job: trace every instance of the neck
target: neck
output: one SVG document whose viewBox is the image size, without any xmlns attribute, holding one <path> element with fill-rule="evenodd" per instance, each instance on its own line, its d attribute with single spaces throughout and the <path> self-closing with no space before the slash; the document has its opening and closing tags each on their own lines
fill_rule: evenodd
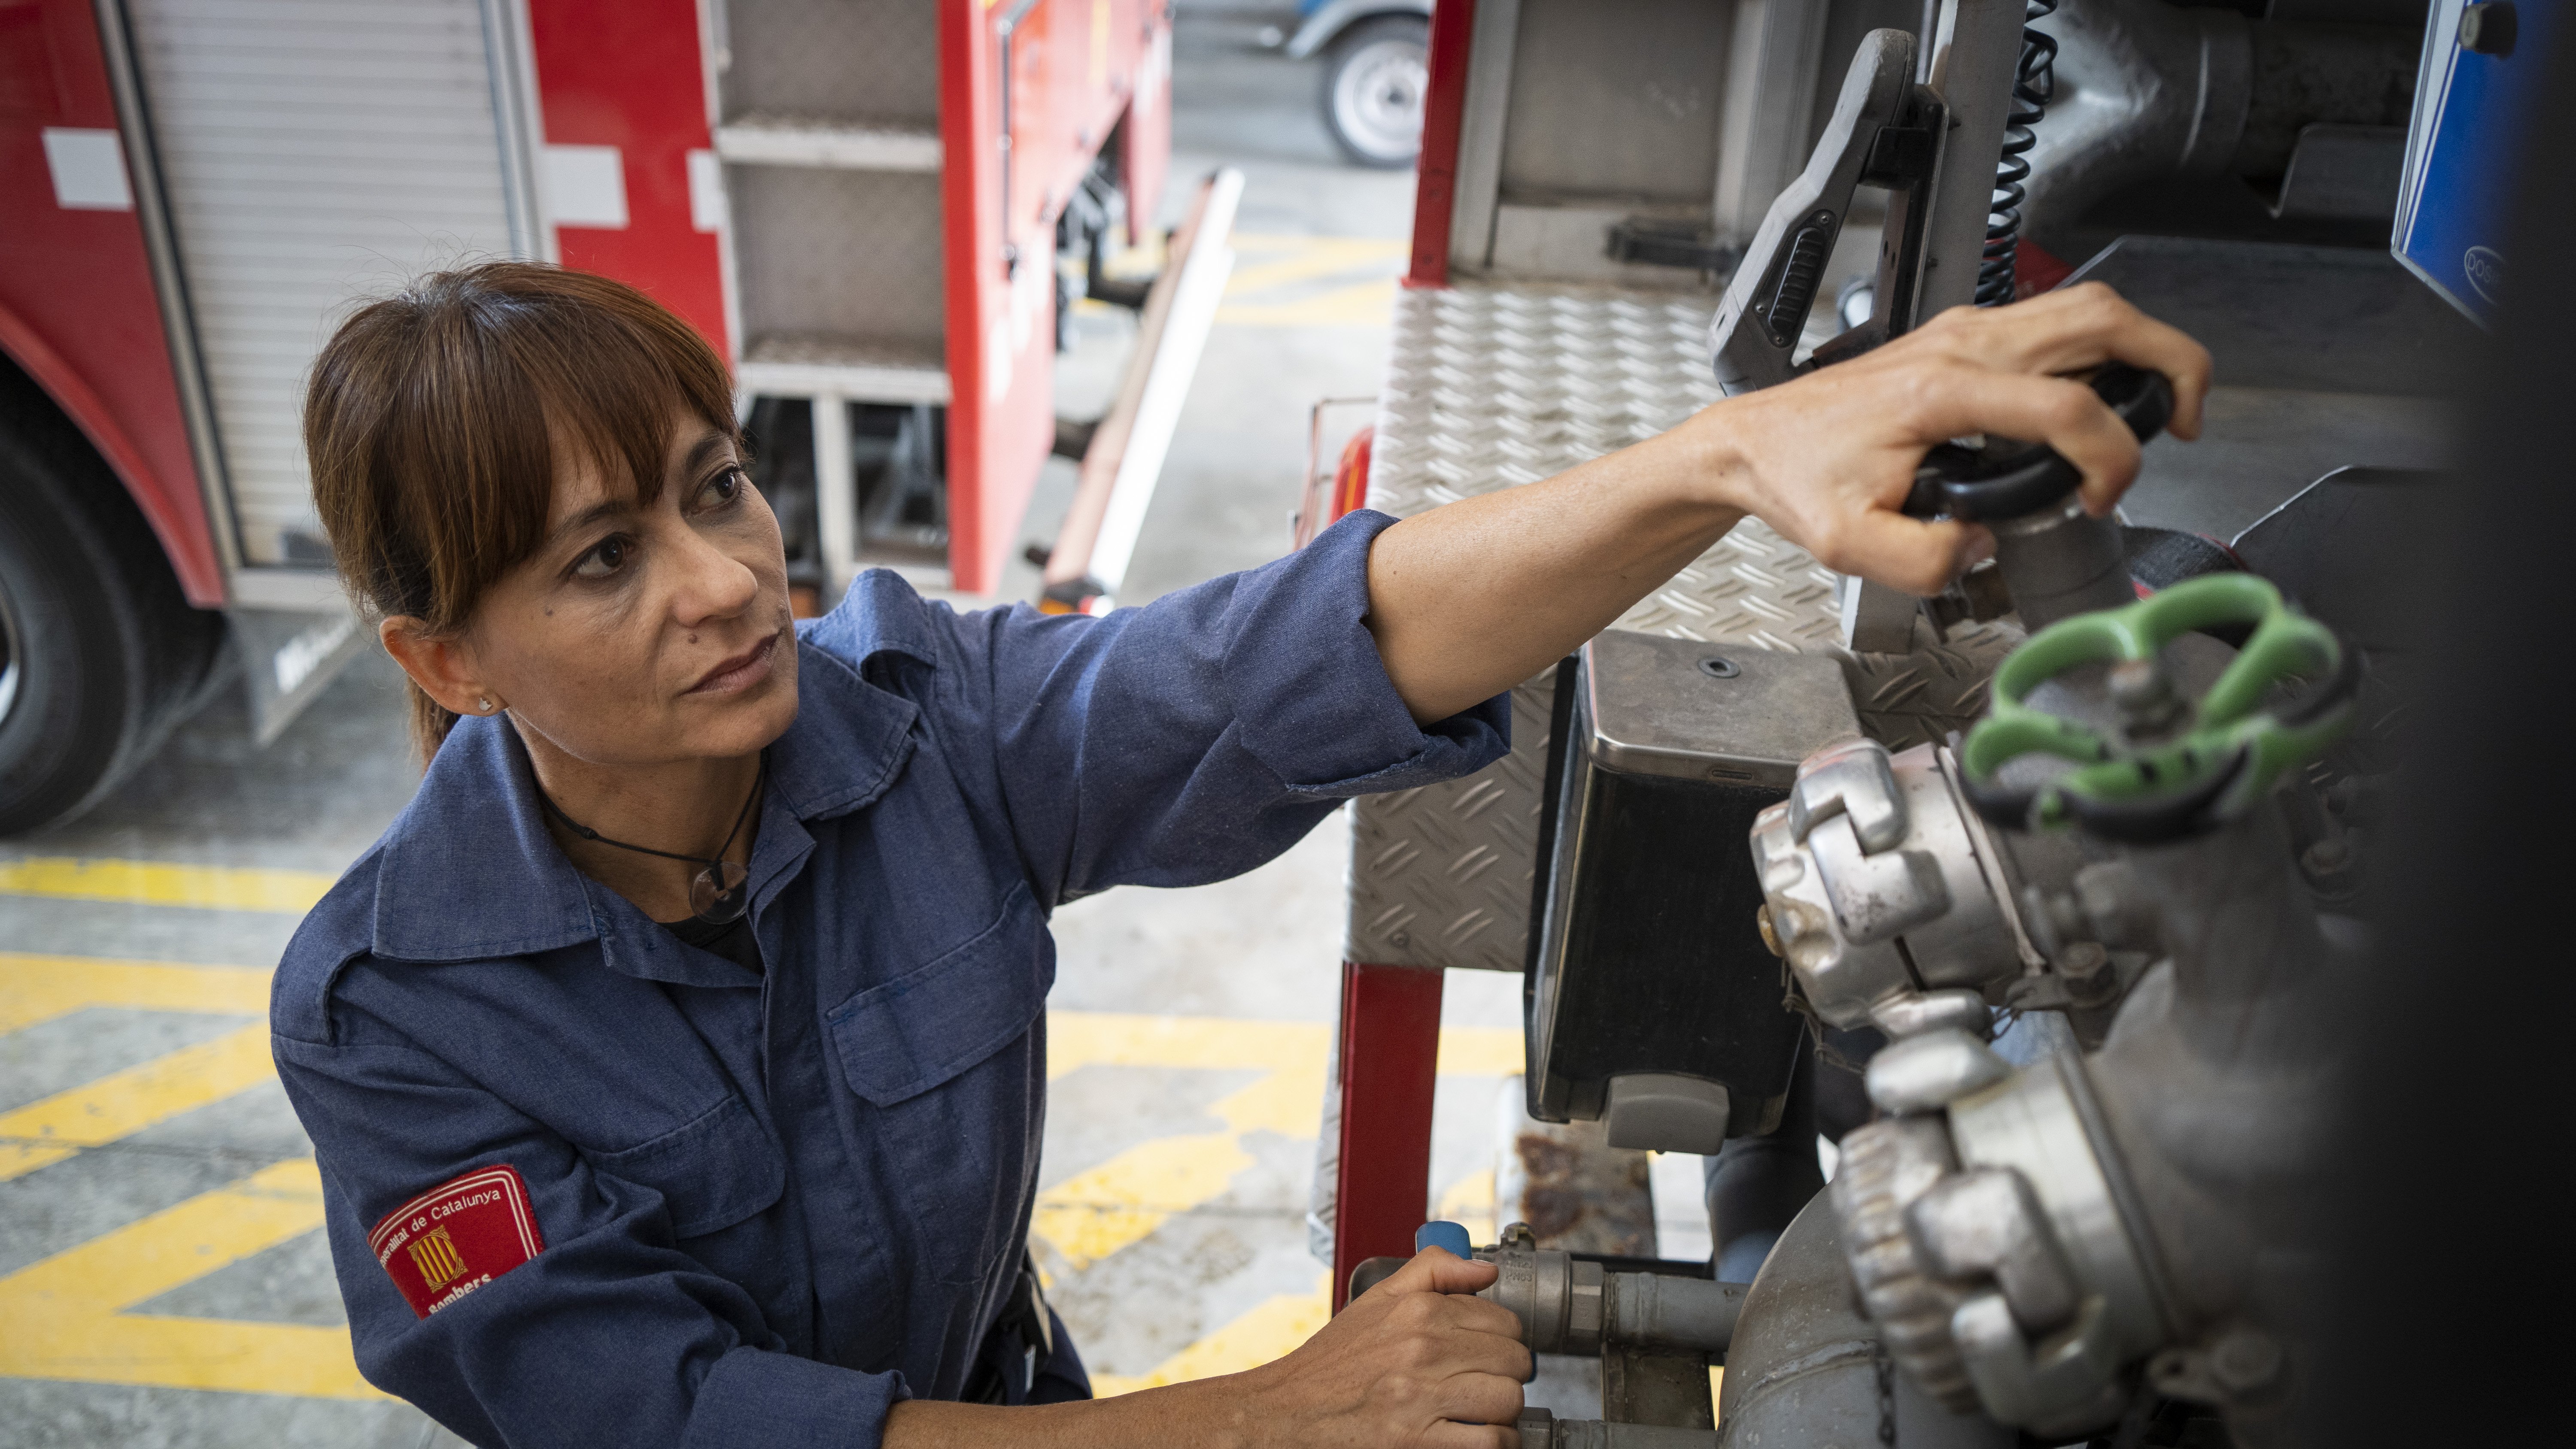
<svg viewBox="0 0 2576 1449">
<path fill-rule="evenodd" d="M 604 837 L 657 850 L 698 857 L 701 863 L 650 856 L 578 836 L 551 812 L 541 812 L 552 837 L 575 866 L 661 922 L 692 916 L 691 884 L 706 859 L 723 858 L 747 865 L 758 825 L 757 808 L 745 818 L 745 801 L 759 779 L 759 752 L 731 757 L 690 759 L 649 766 L 603 766 L 571 756 L 535 731 L 520 730 L 539 786 L 562 814 Z M 738 819 L 742 828 L 725 844 Z"/>
</svg>

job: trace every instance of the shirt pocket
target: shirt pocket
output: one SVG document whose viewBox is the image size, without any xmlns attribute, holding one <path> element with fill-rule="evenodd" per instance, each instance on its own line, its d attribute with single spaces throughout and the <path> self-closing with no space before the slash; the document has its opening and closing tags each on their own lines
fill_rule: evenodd
<svg viewBox="0 0 2576 1449">
<path fill-rule="evenodd" d="M 729 1095 L 712 1108 L 688 1122 L 633 1147 L 613 1152 L 584 1151 L 595 1173 L 657 1192 L 665 1203 L 675 1240 L 702 1236 L 741 1222 L 775 1204 L 784 1190 L 785 1168 L 782 1154 L 740 1096 Z"/>
<path fill-rule="evenodd" d="M 1041 919 L 1026 885 L 1014 885 L 992 925 L 913 971 L 854 995 L 825 1016 L 850 1091 L 865 1102 L 862 1136 L 888 1231 L 898 1235 L 892 1256 L 960 1313 L 986 1301 L 996 1276 L 1016 1266 L 1024 1246 L 1024 1211 L 1033 1188 L 1044 1104 L 1041 1021 L 1051 961 Z"/>
<path fill-rule="evenodd" d="M 898 978 L 858 992 L 826 1014 L 826 1022 L 852 1092 L 880 1108 L 891 1108 L 949 1083 L 1026 1034 L 1044 1008 L 1049 960 L 1042 938 L 1044 927 L 1026 884 L 1014 884 L 994 922 L 968 940 Z"/>
</svg>

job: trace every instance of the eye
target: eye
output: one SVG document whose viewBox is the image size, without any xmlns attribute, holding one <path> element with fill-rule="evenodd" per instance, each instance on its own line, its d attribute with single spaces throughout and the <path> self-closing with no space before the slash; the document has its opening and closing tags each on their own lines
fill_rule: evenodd
<svg viewBox="0 0 2576 1449">
<path fill-rule="evenodd" d="M 737 501 L 749 485 L 747 476 L 739 465 L 729 465 L 705 481 L 699 492 L 698 505 L 701 510 L 712 510 L 727 506 Z"/>
<path fill-rule="evenodd" d="M 597 579 L 613 575 L 625 566 L 634 550 L 634 541 L 626 535 L 615 534 L 601 540 L 577 560 L 572 571 L 578 577 Z"/>
</svg>

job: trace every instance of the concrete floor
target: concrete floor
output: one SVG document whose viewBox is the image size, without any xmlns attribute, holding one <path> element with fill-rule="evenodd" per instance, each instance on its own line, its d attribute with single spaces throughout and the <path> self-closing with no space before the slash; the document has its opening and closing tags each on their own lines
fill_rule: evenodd
<svg viewBox="0 0 2576 1449">
<path fill-rule="evenodd" d="M 370 653 L 267 749 L 255 748 L 237 702 L 218 701 L 104 805 L 72 824 L 0 847 L 0 1446 L 418 1446 L 456 1442 L 406 1405 L 377 1396 L 352 1371 L 305 1141 L 266 1062 L 265 980 L 306 902 L 400 810 L 415 785 L 395 671 Z M 1322 1320 L 1322 1268 L 1307 1252 L 1305 1228 L 1327 1028 L 1335 1013 L 1343 841 L 1335 822 L 1254 875 L 1197 891 L 1113 891 L 1060 912 L 1053 1097 L 1038 1241 L 1060 1305 L 1106 1391 L 1229 1371 L 1285 1352 Z M 1375 392 L 1411 208 L 1412 176 L 1343 165 L 1314 115 L 1316 68 L 1260 51 L 1251 37 L 1282 14 L 1183 5 L 1175 63 L 1175 190 L 1220 163 L 1245 171 L 1236 277 L 1189 400 L 1121 599 L 1134 602 L 1283 553 L 1305 461 L 1310 403 Z M 1492 1101 L 1518 1060 L 1517 977 L 1461 977 L 1450 984 L 1433 1184 L 1444 1208 L 1490 1233 Z M 1086 307 L 1060 387 L 1065 413 L 1098 408 L 1132 329 L 1125 315 Z M 1657 1171 L 1667 1253 L 1705 1253 L 1695 1160 L 1669 1159 Z M 1069 465 L 1053 464 L 1032 510 L 1028 539 L 1045 542 L 1072 483 Z M 1183 1018 L 1177 1029 L 1138 1033 L 1142 1015 Z M 1005 580 L 1004 599 L 1033 592 L 1025 569 Z"/>
</svg>

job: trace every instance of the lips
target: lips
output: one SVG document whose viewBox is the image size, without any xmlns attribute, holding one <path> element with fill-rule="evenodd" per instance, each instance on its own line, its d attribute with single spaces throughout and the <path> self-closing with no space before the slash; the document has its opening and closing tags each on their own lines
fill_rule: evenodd
<svg viewBox="0 0 2576 1449">
<path fill-rule="evenodd" d="M 746 690 L 766 679 L 772 669 L 775 651 L 784 633 L 783 629 L 766 636 L 744 652 L 718 663 L 686 693 L 693 695 L 730 694 Z"/>
</svg>

